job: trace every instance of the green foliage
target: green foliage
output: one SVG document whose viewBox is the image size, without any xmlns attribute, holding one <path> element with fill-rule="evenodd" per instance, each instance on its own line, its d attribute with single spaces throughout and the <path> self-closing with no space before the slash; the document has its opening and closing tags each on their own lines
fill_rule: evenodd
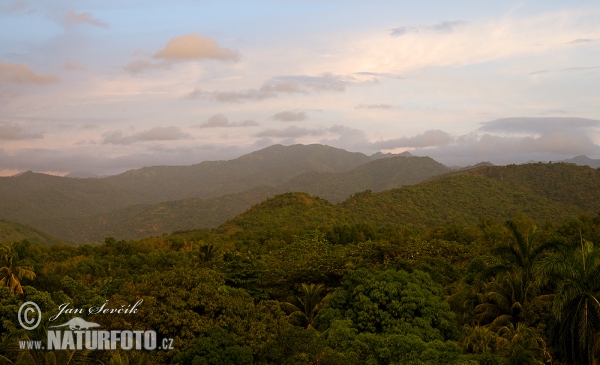
<svg viewBox="0 0 600 365">
<path fill-rule="evenodd" d="M 353 327 L 360 332 L 399 334 L 404 335 L 414 335 L 425 341 L 444 340 L 454 338 L 456 334 L 454 315 L 450 310 L 449 306 L 443 299 L 442 288 L 437 284 L 425 273 L 417 271 L 410 274 L 404 271 L 389 270 L 381 272 L 376 272 L 360 269 L 346 276 L 341 286 L 332 293 L 326 305 L 321 310 L 316 319 L 319 329 L 328 329 L 335 320 L 347 319 L 351 320 Z"/>
<path fill-rule="evenodd" d="M 214 327 L 203 336 L 195 340 L 188 350 L 177 355 L 173 360 L 183 365 L 244 365 L 253 363 L 252 350 L 246 346 L 240 346 L 236 341 L 231 334 L 219 327 Z"/>
<path fill-rule="evenodd" d="M 14 249 L 12 244 L 0 244 L 0 287 L 7 287 L 15 294 L 22 294 L 23 292 L 21 281 L 25 279 L 31 280 L 35 278 L 35 274 L 32 267 L 28 265 L 27 261 L 19 259 L 19 255 Z"/>
<path fill-rule="evenodd" d="M 314 329 L 313 323 L 316 315 L 323 305 L 326 298 L 322 295 L 325 289 L 325 287 L 321 284 L 308 284 L 302 283 L 300 291 L 300 296 L 298 296 L 291 302 L 286 302 L 282 303 L 282 308 L 289 316 L 292 323 L 308 329 Z"/>
<path fill-rule="evenodd" d="M 600 357 L 598 342 L 600 330 L 600 251 L 594 247 L 593 243 L 582 239 L 580 247 L 571 253 L 553 255 L 544 261 L 539 271 L 541 275 L 552 275 L 557 282 L 556 293 L 554 298 L 553 311 L 557 321 L 557 341 L 568 362 L 572 364 L 595 364 Z"/>
</svg>

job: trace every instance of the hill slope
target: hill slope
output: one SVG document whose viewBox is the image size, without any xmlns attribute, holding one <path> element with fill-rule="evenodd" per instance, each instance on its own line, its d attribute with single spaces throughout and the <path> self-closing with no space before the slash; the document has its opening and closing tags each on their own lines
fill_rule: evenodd
<svg viewBox="0 0 600 365">
<path fill-rule="evenodd" d="M 265 199 L 281 193 L 296 191 L 307 192 L 333 202 L 339 202 L 354 193 L 368 189 L 377 191 L 390 187 L 396 187 L 418 182 L 435 175 L 449 171 L 449 169 L 427 157 L 412 157 L 403 156 L 384 158 L 369 162 L 347 172 L 338 173 L 322 172 L 311 172 L 300 175 L 277 187 L 262 187 L 210 199 L 192 198 L 149 205 L 138 205 L 79 220 L 64 221 L 52 220 L 39 223 L 42 229 L 51 230 L 55 227 L 60 227 L 61 231 L 51 231 L 73 241 L 101 241 L 104 237 L 111 236 L 122 238 L 140 238 L 144 236 L 194 228 L 215 228 L 226 221 Z"/>
<path fill-rule="evenodd" d="M 237 193 L 260 186 L 277 186 L 296 176 L 309 171 L 328 172 L 339 172 L 346 171 L 377 158 L 389 157 L 378 153 L 372 157 L 359 153 L 352 153 L 344 150 L 322 145 L 296 145 L 290 146 L 274 145 L 229 161 L 207 161 L 191 166 L 162 166 L 148 167 L 105 178 L 104 181 L 119 189 L 140 192 L 154 198 L 146 203 L 185 199 L 193 197 L 204 198 L 212 198 L 228 194 Z"/>
<path fill-rule="evenodd" d="M 500 221 L 509 219 L 523 212 L 539 223 L 563 221 L 584 212 L 595 214 L 600 211 L 600 192 L 597 187 L 600 182 L 600 170 L 566 164 L 530 164 L 501 167 L 484 167 L 461 173 L 455 173 L 431 179 L 416 185 L 376 193 L 368 192 L 358 193 L 337 206 L 322 204 L 291 204 L 289 195 L 277 196 L 225 223 L 219 230 L 223 232 L 239 232 L 266 231 L 285 227 L 299 232 L 325 226 L 332 222 L 339 224 L 368 223 L 377 226 L 411 226 L 420 227 L 450 224 L 475 224 L 482 218 L 493 218 Z M 295 197 L 296 201 L 315 199 L 305 193 L 303 197 Z"/>
<path fill-rule="evenodd" d="M 43 232 L 31 227 L 13 222 L 11 222 L 0 220 L 0 244 L 2 243 L 19 242 L 17 241 L 27 240 L 32 243 L 49 244 L 60 241 L 56 238 L 51 236 Z"/>
<path fill-rule="evenodd" d="M 300 175 L 279 186 L 286 191 L 302 191 L 325 199 L 333 203 L 341 202 L 352 194 L 366 190 L 381 191 L 418 183 L 432 177 L 446 173 L 452 170 L 428 157 L 415 157 L 397 156 L 370 162 L 343 173 L 312 172 Z"/>
</svg>

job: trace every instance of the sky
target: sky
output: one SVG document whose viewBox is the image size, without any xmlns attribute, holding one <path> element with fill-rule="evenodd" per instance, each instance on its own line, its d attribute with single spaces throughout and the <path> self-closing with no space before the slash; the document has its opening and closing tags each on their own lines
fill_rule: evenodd
<svg viewBox="0 0 600 365">
<path fill-rule="evenodd" d="M 103 176 L 152 165 L 190 165 L 206 160 L 227 160 L 276 144 L 324 144 L 366 154 L 409 151 L 417 156 L 429 156 L 449 166 L 464 166 L 486 161 L 498 164 L 564 160 L 581 154 L 600 159 L 600 3 L 596 1 L 378 1 L 304 0 L 300 1 L 82 0 L 1 0 L 0 5 L 0 176 L 6 176 L 29 170 L 60 175 L 78 171 Z"/>
</svg>

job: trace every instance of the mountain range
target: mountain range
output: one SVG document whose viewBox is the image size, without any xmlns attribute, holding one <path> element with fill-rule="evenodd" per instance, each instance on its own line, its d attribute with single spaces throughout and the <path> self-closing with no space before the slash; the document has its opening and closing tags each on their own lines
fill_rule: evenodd
<svg viewBox="0 0 600 365">
<path fill-rule="evenodd" d="M 143 168 L 104 178 L 71 178 L 28 172 L 11 177 L 0 178 L 0 219 L 28 225 L 62 241 L 74 243 L 96 243 L 109 236 L 128 239 L 198 228 L 215 228 L 223 224 L 224 229 L 238 230 L 240 220 L 255 223 L 241 225 L 255 229 L 275 220 L 263 213 L 278 211 L 280 205 L 287 208 L 276 214 L 280 217 L 290 214 L 289 219 L 309 222 L 317 217 L 329 217 L 338 222 L 349 223 L 369 220 L 384 224 L 431 225 L 449 223 L 470 223 L 482 217 L 509 218 L 511 214 L 525 213 L 536 219 L 549 220 L 553 217 L 600 211 L 593 184 L 599 183 L 597 170 L 563 163 L 504 166 L 479 165 L 461 170 L 451 169 L 427 157 L 418 157 L 405 153 L 399 155 L 378 153 L 370 156 L 321 145 L 275 145 L 229 161 L 209 161 L 190 166 L 157 166 Z M 257 207 L 266 221 L 262 223 L 253 215 Z M 570 162 L 586 162 L 580 155 Z"/>
</svg>

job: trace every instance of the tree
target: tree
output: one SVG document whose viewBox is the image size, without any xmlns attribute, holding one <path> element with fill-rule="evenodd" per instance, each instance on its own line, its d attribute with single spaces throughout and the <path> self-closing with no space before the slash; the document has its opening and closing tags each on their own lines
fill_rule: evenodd
<svg viewBox="0 0 600 365">
<path fill-rule="evenodd" d="M 517 226 L 514 221 L 507 221 L 506 225 L 509 229 L 511 236 L 510 240 L 496 247 L 492 252 L 500 257 L 502 261 L 500 264 L 492 267 L 487 271 L 488 275 L 497 275 L 503 273 L 513 273 L 517 276 L 521 283 L 513 282 L 513 288 L 518 289 L 514 294 L 516 301 L 523 305 L 534 295 L 537 288 L 537 282 L 534 277 L 534 269 L 548 251 L 557 246 L 557 242 L 549 241 L 541 243 L 538 241 L 539 233 L 536 226 L 530 226 L 527 231 L 527 234 L 523 235 Z"/>
<path fill-rule="evenodd" d="M 0 246 L 0 287 L 6 286 L 15 294 L 22 294 L 23 290 L 20 282 L 24 279 L 35 279 L 35 274 L 32 267 L 27 265 L 26 260 L 19 260 L 18 254 L 11 245 L 3 244 L 5 245 Z"/>
<path fill-rule="evenodd" d="M 552 358 L 546 347 L 544 339 L 532 328 L 522 325 L 513 326 L 509 325 L 499 330 L 498 334 L 506 340 L 502 349 L 501 354 L 509 359 L 511 364 L 516 365 L 543 365 L 551 361 Z"/>
<path fill-rule="evenodd" d="M 524 292 L 522 286 L 524 284 L 519 275 L 512 271 L 509 275 L 492 278 L 491 282 L 485 284 L 483 298 L 483 302 L 475 307 L 474 310 L 477 314 L 471 319 L 479 324 L 483 324 L 497 330 L 500 326 L 505 326 L 510 323 L 512 326 L 516 327 L 522 319 L 521 313 L 523 309 L 522 303 L 525 300 L 521 296 Z"/>
<path fill-rule="evenodd" d="M 289 302 L 282 303 L 282 309 L 288 314 L 291 321 L 294 324 L 300 325 L 308 329 L 314 329 L 313 322 L 316 315 L 319 310 L 323 305 L 327 296 L 323 297 L 322 293 L 325 289 L 324 285 L 320 284 L 302 284 L 300 292 L 302 294 L 291 303 Z"/>
<path fill-rule="evenodd" d="M 553 275 L 557 282 L 553 305 L 553 313 L 557 321 L 557 336 L 560 347 L 568 362 L 572 364 L 594 365 L 600 358 L 599 344 L 600 326 L 600 251 L 590 242 L 581 238 L 580 243 L 581 247 L 570 254 L 557 254 L 547 258 L 543 263 L 538 272 L 543 276 Z"/>
<path fill-rule="evenodd" d="M 456 334 L 455 318 L 448 303 L 443 299 L 443 291 L 440 285 L 434 282 L 427 273 L 416 270 L 410 274 L 402 270 L 372 271 L 364 269 L 359 269 L 348 275 L 340 287 L 333 292 L 326 304 L 320 311 L 315 321 L 319 324 L 319 329 L 327 329 L 333 321 L 348 319 L 352 321 L 353 327 L 360 332 L 405 334 L 415 335 L 425 341 L 453 339 Z"/>
</svg>

